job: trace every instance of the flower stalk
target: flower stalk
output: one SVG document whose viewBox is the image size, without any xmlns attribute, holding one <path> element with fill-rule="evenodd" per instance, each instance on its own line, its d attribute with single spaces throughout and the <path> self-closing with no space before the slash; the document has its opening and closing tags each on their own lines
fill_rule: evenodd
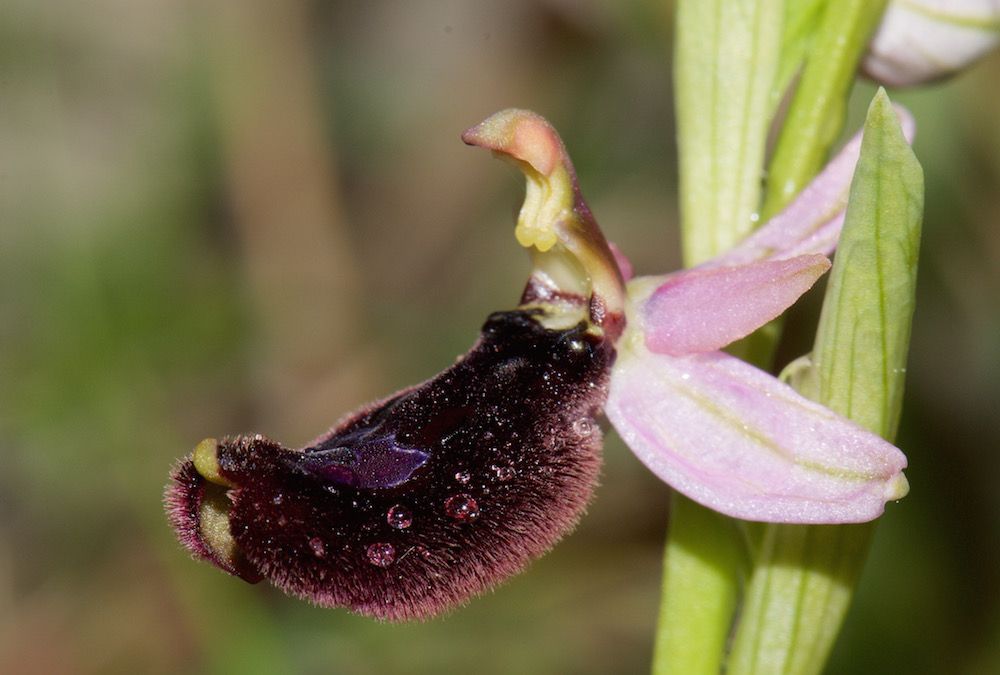
<svg viewBox="0 0 1000 675">
<path fill-rule="evenodd" d="M 783 3 L 779 0 L 758 0 L 736 3 L 726 0 L 681 0 L 677 5 L 675 71 L 679 150 L 682 240 L 685 264 L 691 267 L 731 248 L 752 231 L 758 220 L 760 180 L 771 113 L 770 94 L 777 70 L 781 41 Z"/>
<path fill-rule="evenodd" d="M 752 231 L 758 206 L 758 191 L 771 108 L 769 96 L 777 74 L 782 17 L 781 2 L 748 3 L 748 15 L 760 18 L 756 21 L 722 19 L 722 12 L 734 6 L 724 0 L 678 0 L 676 12 L 674 71 L 680 175 L 682 249 L 685 266 L 694 266 L 730 248 Z M 671 522 L 665 551 L 661 604 L 653 664 L 655 674 L 718 674 L 738 597 L 740 537 L 732 522 L 676 492 L 671 496 Z M 720 79 L 730 76 L 748 86 L 733 89 Z M 732 147 L 741 148 L 736 163 L 730 161 Z M 739 97 L 731 107 L 720 100 L 734 95 Z M 730 111 L 737 119 L 721 118 Z M 730 199 L 719 199 L 720 190 Z"/>
<path fill-rule="evenodd" d="M 661 603 L 654 649 L 653 675 L 669 675 L 673 673 L 719 673 L 723 665 L 729 628 L 739 600 L 739 579 L 747 564 L 745 548 L 741 545 L 738 523 L 675 492 L 671 496 L 671 520 L 668 535 L 668 546 L 665 552 L 662 596 L 672 601 Z"/>
</svg>

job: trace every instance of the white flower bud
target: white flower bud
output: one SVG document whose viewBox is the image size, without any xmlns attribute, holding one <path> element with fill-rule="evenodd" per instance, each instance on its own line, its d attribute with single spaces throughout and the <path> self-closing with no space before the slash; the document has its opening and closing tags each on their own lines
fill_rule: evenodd
<svg viewBox="0 0 1000 675">
<path fill-rule="evenodd" d="M 962 69 L 994 48 L 1000 41 L 1000 0 L 892 0 L 863 61 L 862 68 L 867 75 L 878 82 L 891 86 L 905 86 L 918 84 L 945 77 Z"/>
</svg>

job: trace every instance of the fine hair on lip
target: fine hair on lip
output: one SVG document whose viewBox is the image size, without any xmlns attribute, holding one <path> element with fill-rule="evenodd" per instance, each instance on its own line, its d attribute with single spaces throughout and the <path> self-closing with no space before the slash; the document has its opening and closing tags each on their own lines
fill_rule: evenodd
<svg viewBox="0 0 1000 675">
<path fill-rule="evenodd" d="M 537 322 L 537 310 L 493 313 L 471 351 L 439 376 L 359 411 L 304 450 L 290 450 L 260 435 L 223 440 L 216 448 L 218 479 L 233 487 L 208 482 L 188 459 L 176 468 L 167 491 L 168 514 L 181 542 L 196 556 L 250 581 L 264 577 L 285 591 L 324 606 L 343 607 L 381 619 L 397 620 L 428 617 L 458 605 L 518 572 L 573 528 L 591 497 L 600 469 L 601 434 L 594 420 L 607 396 L 607 380 L 615 352 L 611 343 L 588 332 L 585 322 L 566 330 L 551 330 Z M 224 495 L 232 551 L 225 536 L 213 541 L 206 530 L 207 499 Z"/>
</svg>

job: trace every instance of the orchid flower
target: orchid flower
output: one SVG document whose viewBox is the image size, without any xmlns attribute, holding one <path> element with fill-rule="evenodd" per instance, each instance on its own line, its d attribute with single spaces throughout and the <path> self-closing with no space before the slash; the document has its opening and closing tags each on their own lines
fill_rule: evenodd
<svg viewBox="0 0 1000 675">
<path fill-rule="evenodd" d="M 630 449 L 660 478 L 689 497 L 724 514 L 750 520 L 796 523 L 835 523 L 868 521 L 882 514 L 885 502 L 906 495 L 905 456 L 891 444 L 802 396 L 777 379 L 736 358 L 717 351 L 780 315 L 830 267 L 824 254 L 833 251 L 842 224 L 850 180 L 860 149 L 860 133 L 790 206 L 735 249 L 696 268 L 664 276 L 632 279 L 627 288 L 626 326 L 612 373 L 605 413 Z M 548 200 L 521 211 L 518 230 L 522 245 L 559 240 L 560 219 L 544 219 L 571 210 L 570 195 L 582 203 L 563 145 L 549 124 L 530 113 L 506 111 L 480 125 L 491 132 L 467 131 L 466 141 L 483 145 L 528 165 L 529 183 L 541 181 Z M 912 135 L 912 120 L 903 112 L 902 119 Z"/>
<path fill-rule="evenodd" d="M 203 441 L 174 469 L 166 495 L 169 518 L 183 544 L 196 556 L 251 582 L 266 578 L 285 591 L 325 606 L 341 606 L 381 619 L 422 618 L 449 609 L 518 572 L 572 529 L 592 495 L 600 464 L 601 433 L 594 420 L 602 410 L 637 456 L 671 486 L 719 512 L 753 520 L 807 523 L 857 522 L 878 517 L 887 501 L 905 495 L 904 455 L 892 445 L 799 395 L 776 378 L 718 350 L 781 314 L 830 267 L 825 256 L 836 244 L 860 139 L 853 140 L 796 201 L 733 251 L 692 270 L 632 280 L 628 262 L 607 243 L 582 196 L 569 155 L 552 125 L 534 113 L 510 108 L 463 133 L 465 143 L 486 148 L 522 169 L 528 181 L 515 232 L 518 243 L 531 251 L 532 269 L 518 308 L 489 316 L 473 349 L 437 377 L 358 410 L 304 448 L 294 451 L 259 434 Z"/>
</svg>

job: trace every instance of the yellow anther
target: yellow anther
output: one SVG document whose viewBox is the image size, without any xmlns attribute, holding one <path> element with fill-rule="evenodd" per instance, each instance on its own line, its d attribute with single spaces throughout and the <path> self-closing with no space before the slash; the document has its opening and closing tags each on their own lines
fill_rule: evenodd
<svg viewBox="0 0 1000 675">
<path fill-rule="evenodd" d="M 544 228 L 524 223 L 519 223 L 515 229 L 515 236 L 519 244 L 527 249 L 533 246 L 543 253 L 551 249 L 558 241 L 556 233 L 550 228 Z"/>
</svg>

